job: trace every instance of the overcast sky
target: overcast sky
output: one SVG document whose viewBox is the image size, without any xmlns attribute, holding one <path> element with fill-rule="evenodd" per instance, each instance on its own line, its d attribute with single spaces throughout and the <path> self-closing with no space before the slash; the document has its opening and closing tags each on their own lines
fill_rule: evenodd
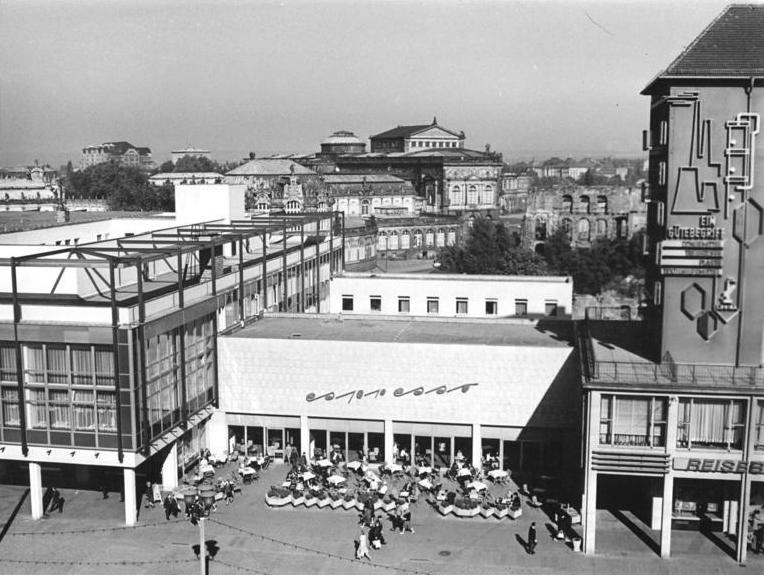
<svg viewBox="0 0 764 575">
<path fill-rule="evenodd" d="M 564 155 L 638 155 L 642 129 L 648 125 L 649 101 L 638 92 L 662 69 L 720 12 L 726 3 L 715 0 L 587 3 L 582 2 L 332 1 L 231 2 L 183 0 L 0 0 L 0 166 L 42 160 L 57 166 L 70 158 L 77 164 L 82 146 L 120 139 L 151 148 L 158 163 L 169 158 L 170 150 L 188 145 L 210 149 L 218 160 L 238 158 L 249 152 L 312 152 L 333 130 L 351 130 L 362 138 L 402 124 L 429 123 L 435 114 L 442 126 L 466 132 L 468 148 L 483 149 L 487 143 L 510 159 Z"/>
</svg>

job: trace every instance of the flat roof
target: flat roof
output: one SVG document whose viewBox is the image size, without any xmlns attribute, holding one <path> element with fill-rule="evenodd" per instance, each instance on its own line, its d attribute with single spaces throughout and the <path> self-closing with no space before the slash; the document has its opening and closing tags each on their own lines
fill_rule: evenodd
<svg viewBox="0 0 764 575">
<path fill-rule="evenodd" d="M 493 319 L 479 320 L 448 318 L 401 318 L 397 316 L 346 316 L 331 314 L 294 315 L 290 314 L 273 314 L 224 337 L 263 339 L 283 339 L 321 341 L 377 342 L 409 344 L 413 343 L 467 345 L 507 346 L 572 347 L 572 322 L 561 320 L 554 321 L 508 320 Z"/>
<path fill-rule="evenodd" d="M 553 283 L 571 283 L 572 279 L 568 276 L 524 276 L 502 275 L 468 274 L 430 273 L 386 273 L 364 272 L 344 272 L 336 275 L 338 277 L 352 279 L 359 278 L 368 278 L 392 280 L 400 281 L 399 280 L 454 281 L 491 281 L 505 283 L 530 283 L 534 282 Z"/>
</svg>

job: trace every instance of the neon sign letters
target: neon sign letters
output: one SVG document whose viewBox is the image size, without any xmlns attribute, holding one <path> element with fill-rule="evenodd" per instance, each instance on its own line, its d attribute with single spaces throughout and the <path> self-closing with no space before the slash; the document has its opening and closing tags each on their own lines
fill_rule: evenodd
<svg viewBox="0 0 764 575">
<path fill-rule="evenodd" d="M 361 389 L 353 390 L 339 394 L 333 391 L 318 395 L 313 392 L 307 394 L 305 398 L 307 402 L 313 402 L 322 399 L 326 401 L 336 401 L 347 398 L 348 405 L 354 400 L 358 401 L 370 397 L 376 398 L 387 396 L 387 389 L 381 388 L 376 390 L 367 392 Z M 401 387 L 396 388 L 392 393 L 393 397 L 397 398 L 411 395 L 416 397 L 431 394 L 442 395 L 461 390 L 462 393 L 467 393 L 472 387 L 480 385 L 477 383 L 466 383 L 450 388 L 444 384 L 425 391 L 424 387 L 420 386 L 407 390 Z"/>
</svg>

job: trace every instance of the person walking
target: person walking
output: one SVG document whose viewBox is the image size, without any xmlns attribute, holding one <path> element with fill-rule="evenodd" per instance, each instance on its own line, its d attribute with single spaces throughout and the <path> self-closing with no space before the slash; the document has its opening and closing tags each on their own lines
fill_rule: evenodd
<svg viewBox="0 0 764 575">
<path fill-rule="evenodd" d="M 52 498 L 51 505 L 49 511 L 51 513 L 57 509 L 61 513 L 62 513 L 65 500 L 61 495 L 57 488 L 53 487 L 52 494 Z"/>
<path fill-rule="evenodd" d="M 228 505 L 234 501 L 234 487 L 232 482 L 228 481 L 226 484 L 224 489 L 226 505 Z"/>
<path fill-rule="evenodd" d="M 536 531 L 535 522 L 532 522 L 529 528 L 528 533 L 527 541 L 528 551 L 529 554 L 535 554 L 535 550 L 537 543 L 537 535 Z"/>
<path fill-rule="evenodd" d="M 411 512 L 410 507 L 408 503 L 404 503 L 403 507 L 402 514 L 403 523 L 401 532 L 409 531 L 413 534 L 415 532 L 411 525 Z"/>
<path fill-rule="evenodd" d="M 365 557 L 367 559 L 371 560 L 369 553 L 369 546 L 368 537 L 364 528 L 361 528 L 359 537 L 358 546 L 356 552 L 356 558 L 360 560 Z"/>
<path fill-rule="evenodd" d="M 153 486 L 151 482 L 147 480 L 146 485 L 146 490 L 145 495 L 146 497 L 145 508 L 150 508 L 148 507 L 154 508 L 154 499 Z"/>
<path fill-rule="evenodd" d="M 173 512 L 173 506 L 174 498 L 172 497 L 172 493 L 168 493 L 163 502 L 164 511 L 165 511 L 166 520 L 169 520 L 171 515 Z"/>
</svg>

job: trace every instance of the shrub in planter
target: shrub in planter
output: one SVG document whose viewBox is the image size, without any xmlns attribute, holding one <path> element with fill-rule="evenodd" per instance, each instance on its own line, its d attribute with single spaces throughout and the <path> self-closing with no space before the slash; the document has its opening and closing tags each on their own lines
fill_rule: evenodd
<svg viewBox="0 0 764 575">
<path fill-rule="evenodd" d="M 447 515 L 453 512 L 454 507 L 452 504 L 448 504 L 447 501 L 443 501 L 445 502 L 440 502 L 437 506 L 438 512 L 442 515 Z"/>
<path fill-rule="evenodd" d="M 310 507 L 317 504 L 318 503 L 318 499 L 316 495 L 315 495 L 311 492 L 306 492 L 305 499 L 304 503 L 306 507 Z"/>
<path fill-rule="evenodd" d="M 460 517 L 473 517 L 480 513 L 480 502 L 469 498 L 458 498 L 455 500 L 453 512 Z"/>
<path fill-rule="evenodd" d="M 326 491 L 322 490 L 316 493 L 317 500 L 317 505 L 320 509 L 330 505 L 330 499 L 329 495 Z"/>
<path fill-rule="evenodd" d="M 503 518 L 507 516 L 509 512 L 509 505 L 504 502 L 497 502 L 494 514 L 495 517 L 499 519 Z"/>
<path fill-rule="evenodd" d="M 352 493 L 348 493 L 344 496 L 342 504 L 343 508 L 347 510 L 354 509 L 356 505 L 356 500 L 355 495 L 351 494 Z"/>
<path fill-rule="evenodd" d="M 488 518 L 490 517 L 494 514 L 495 510 L 495 509 L 492 504 L 487 503 L 483 503 L 480 508 L 480 513 L 484 518 Z"/>
<path fill-rule="evenodd" d="M 305 497 L 303 492 L 297 491 L 296 490 L 292 492 L 292 503 L 295 507 L 304 504 L 305 500 Z"/>
<path fill-rule="evenodd" d="M 329 504 L 332 509 L 336 509 L 342 506 L 343 502 L 342 495 L 335 491 L 329 491 Z"/>
<path fill-rule="evenodd" d="M 452 491 L 448 491 L 446 495 L 446 499 L 445 502 L 450 505 L 454 505 L 455 503 L 456 497 L 456 493 Z"/>
<path fill-rule="evenodd" d="M 389 512 L 395 509 L 396 504 L 389 496 L 385 496 L 382 500 L 382 506 L 385 511 Z"/>
<path fill-rule="evenodd" d="M 276 486 L 271 486 L 266 495 L 266 503 L 270 506 L 276 507 L 285 505 L 291 502 L 292 496 L 291 491 L 288 489 Z"/>
</svg>

